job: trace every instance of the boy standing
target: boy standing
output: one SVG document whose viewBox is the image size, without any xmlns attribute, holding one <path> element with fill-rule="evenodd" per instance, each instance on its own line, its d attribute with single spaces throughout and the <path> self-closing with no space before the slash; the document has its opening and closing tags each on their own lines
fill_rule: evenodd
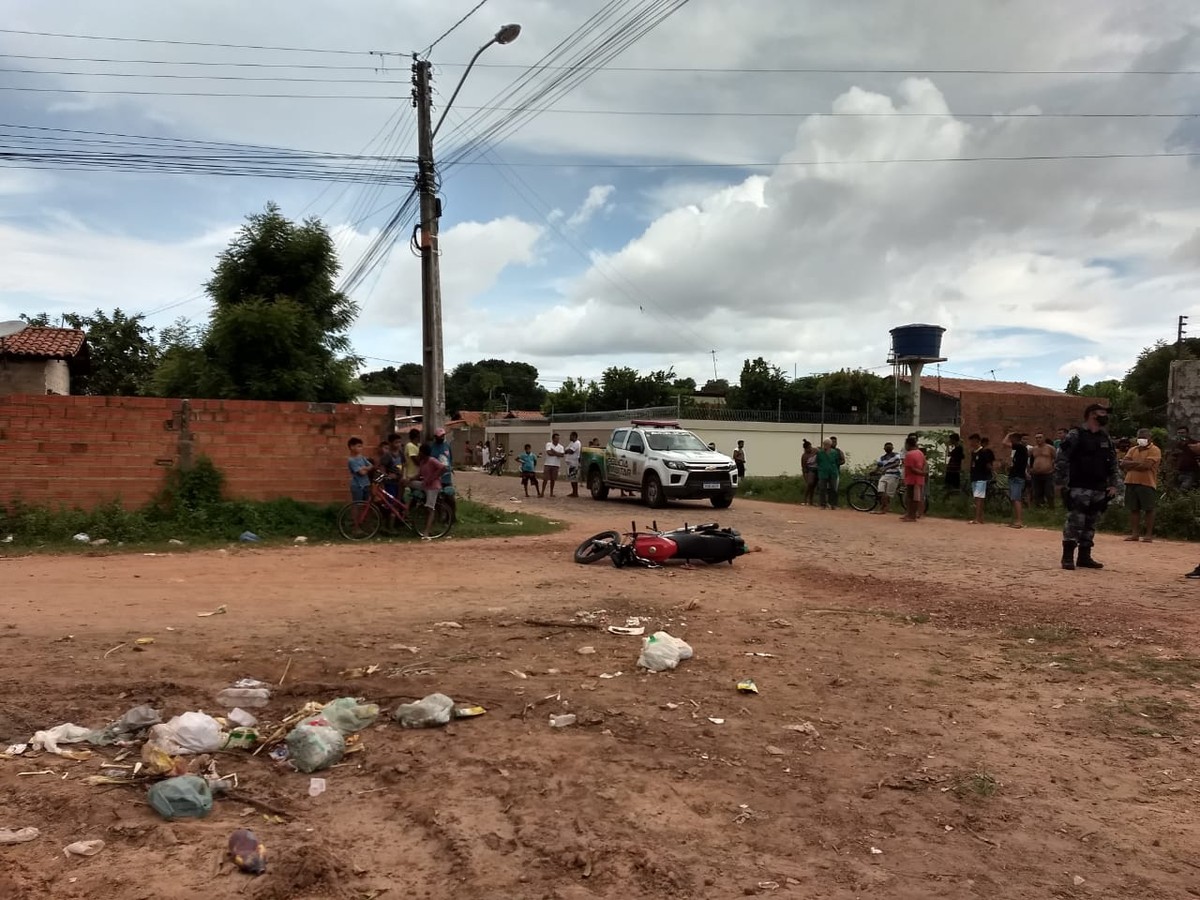
<svg viewBox="0 0 1200 900">
<path fill-rule="evenodd" d="M 1013 520 L 1009 527 L 1018 528 L 1023 528 L 1023 503 L 1029 463 L 1029 450 L 1024 441 L 1024 436 L 1018 432 L 1012 432 L 1006 439 L 1005 443 L 1011 447 L 1011 460 L 1008 479 L 1009 483 L 1009 495 L 1013 511 Z"/>
<path fill-rule="evenodd" d="M 965 453 L 960 441 L 960 435 L 952 432 L 948 437 L 948 443 L 947 460 L 944 478 L 944 483 L 947 488 L 957 491 L 961 489 L 961 477 Z"/>
<path fill-rule="evenodd" d="M 746 465 L 746 455 L 744 447 L 744 440 L 738 440 L 737 445 L 732 457 L 736 465 L 739 481 L 745 477 Z"/>
<path fill-rule="evenodd" d="M 427 512 L 425 526 L 421 533 L 422 540 L 432 540 L 429 534 L 433 521 L 435 509 L 440 491 L 442 475 L 446 470 L 446 466 L 437 458 L 432 455 L 430 446 L 424 444 L 419 448 L 418 457 L 418 476 L 416 485 L 424 492 L 424 505 Z"/>
<path fill-rule="evenodd" d="M 525 444 L 523 453 L 518 456 L 522 484 L 526 497 L 529 497 L 529 486 L 532 485 L 537 496 L 541 497 L 536 472 L 537 456 L 533 452 L 530 444 Z"/>
<path fill-rule="evenodd" d="M 909 436 L 904 444 L 906 452 L 903 459 L 904 480 L 906 487 L 906 496 L 907 508 L 906 515 L 902 517 L 902 521 L 916 522 L 924 505 L 927 471 L 926 457 L 918 446 L 918 439 L 914 436 Z"/>
<path fill-rule="evenodd" d="M 353 502 L 368 501 L 370 492 L 370 473 L 372 466 L 371 460 L 363 455 L 363 441 L 357 437 L 351 437 L 347 443 L 349 454 L 347 462 L 350 475 L 350 490 Z"/>
<path fill-rule="evenodd" d="M 983 524 L 984 507 L 988 487 L 993 475 L 995 459 L 994 452 L 984 445 L 979 434 L 974 433 L 967 438 L 971 450 L 970 465 L 970 477 L 975 509 L 975 518 L 968 524 Z"/>
<path fill-rule="evenodd" d="M 393 444 L 390 439 L 381 442 L 378 451 L 378 461 L 376 470 L 384 475 L 383 489 L 389 496 L 395 498 L 401 494 L 400 481 L 400 471 L 393 453 Z"/>
<path fill-rule="evenodd" d="M 579 475 L 581 460 L 582 443 L 578 438 L 577 432 L 570 432 L 570 438 L 563 460 L 567 468 L 568 481 L 571 485 L 571 497 L 578 497 Z"/>
</svg>

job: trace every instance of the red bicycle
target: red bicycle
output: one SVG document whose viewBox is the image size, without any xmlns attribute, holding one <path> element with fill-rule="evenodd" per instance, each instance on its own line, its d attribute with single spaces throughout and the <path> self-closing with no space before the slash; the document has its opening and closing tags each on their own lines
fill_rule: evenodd
<svg viewBox="0 0 1200 900">
<path fill-rule="evenodd" d="M 352 501 L 339 511 L 337 519 L 339 531 L 347 540 L 365 540 L 375 537 L 385 525 L 393 529 L 403 526 L 418 534 L 424 526 L 427 513 L 424 504 L 425 492 L 414 489 L 407 504 L 401 497 L 394 497 L 383 489 L 383 476 L 377 476 L 371 484 L 371 499 L 366 501 Z M 439 538 L 449 533 L 453 525 L 454 513 L 449 500 L 439 493 L 434 510 L 434 515 L 428 537 Z"/>
</svg>

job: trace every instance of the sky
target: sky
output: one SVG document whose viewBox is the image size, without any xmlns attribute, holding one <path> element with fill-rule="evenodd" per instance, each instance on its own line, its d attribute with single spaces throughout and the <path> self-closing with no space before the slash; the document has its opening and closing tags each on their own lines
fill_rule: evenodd
<svg viewBox="0 0 1200 900">
<path fill-rule="evenodd" d="M 470 59 L 502 23 L 522 24 L 517 42 L 488 48 L 464 85 L 434 146 L 437 158 L 450 161 L 481 128 L 507 122 L 498 139 L 440 169 L 446 366 L 493 356 L 536 364 L 548 389 L 618 364 L 736 382 L 744 360 L 761 356 L 793 375 L 860 367 L 888 375 L 889 329 L 914 322 L 944 326 L 942 374 L 1027 381 L 1060 389 L 1074 373 L 1087 383 L 1124 374 L 1144 346 L 1175 336 L 1177 316 L 1200 313 L 1200 119 L 1200 8 L 1183 0 L 1007 0 L 988 4 L 945 0 L 742 0 L 692 0 L 568 91 L 536 100 L 537 116 L 513 121 L 511 108 L 549 75 L 527 69 L 597 13 L 627 14 L 663 0 L 489 0 L 431 51 L 437 117 Z M 0 147 L 7 152 L 47 138 L 71 149 L 104 133 L 410 158 L 416 154 L 409 60 L 473 8 L 477 0 L 310 0 L 109 2 L 0 0 Z M 247 216 L 275 201 L 290 218 L 318 216 L 334 234 L 344 270 L 351 269 L 404 198 L 407 188 L 278 178 L 17 167 L 0 152 L 0 322 L 25 313 L 124 309 L 161 328 L 181 315 L 202 322 L 209 307 L 202 290 L 217 256 Z M 361 310 L 351 338 L 367 369 L 420 359 L 420 279 L 407 232 L 352 293 Z M 371 163 L 373 172 L 412 172 L 407 162 Z M 99 40 L 16 32 L 41 32 L 134 40 Z"/>
</svg>

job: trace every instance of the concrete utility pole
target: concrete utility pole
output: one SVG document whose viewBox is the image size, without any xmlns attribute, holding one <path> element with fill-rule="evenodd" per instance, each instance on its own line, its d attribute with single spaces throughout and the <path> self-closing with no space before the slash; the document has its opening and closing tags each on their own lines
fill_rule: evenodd
<svg viewBox="0 0 1200 900">
<path fill-rule="evenodd" d="M 431 90 L 431 65 L 429 61 L 416 59 L 413 66 L 413 101 L 417 111 L 418 137 L 418 165 L 417 184 L 420 196 L 420 235 L 422 298 L 422 372 L 423 430 L 427 438 L 432 438 L 433 431 L 445 423 L 445 408 L 442 313 L 438 232 L 440 202 L 437 196 L 437 181 L 433 155 L 432 103 Z"/>
<path fill-rule="evenodd" d="M 432 124 L 431 62 L 413 56 L 413 102 L 418 118 L 418 163 L 417 186 L 420 196 L 420 242 L 422 278 L 422 357 L 423 430 L 430 439 L 434 431 L 446 423 L 446 410 L 442 306 L 438 233 L 442 205 L 437 195 L 439 185 L 434 158 L 433 141 L 478 57 L 493 44 L 509 44 L 520 35 L 520 25 L 510 24 L 504 26 L 474 54 L 446 105 L 436 125 Z"/>
</svg>

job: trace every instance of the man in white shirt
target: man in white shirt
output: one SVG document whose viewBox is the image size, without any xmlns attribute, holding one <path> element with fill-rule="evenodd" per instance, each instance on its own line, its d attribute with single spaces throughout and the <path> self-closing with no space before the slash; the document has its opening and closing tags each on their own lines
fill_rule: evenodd
<svg viewBox="0 0 1200 900">
<path fill-rule="evenodd" d="M 571 497 L 578 497 L 579 478 L 582 444 L 574 430 L 570 435 L 569 443 L 567 444 L 563 460 L 567 468 L 567 476 L 571 486 Z"/>
<path fill-rule="evenodd" d="M 544 472 L 540 494 L 544 497 L 548 485 L 551 498 L 554 496 L 554 489 L 561 464 L 566 452 L 560 441 L 559 433 L 553 433 L 550 441 L 545 445 Z"/>
</svg>

